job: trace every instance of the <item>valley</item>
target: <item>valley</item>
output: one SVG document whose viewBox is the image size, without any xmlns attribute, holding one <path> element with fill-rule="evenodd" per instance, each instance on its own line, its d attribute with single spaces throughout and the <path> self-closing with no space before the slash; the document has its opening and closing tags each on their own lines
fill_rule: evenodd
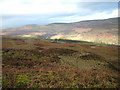
<svg viewBox="0 0 120 90">
<path fill-rule="evenodd" d="M 10 28 L 2 29 L 2 31 L 1 35 L 15 36 L 26 37 L 42 38 L 47 39 L 63 39 L 72 40 L 83 41 L 96 43 L 100 43 L 116 45 L 120 44 L 118 42 L 119 35 L 118 34 L 118 18 L 109 18 L 111 19 L 95 20 L 90 20 L 77 22 L 69 23 L 56 23 L 45 25 L 38 25 L 32 24 L 19 27 L 14 28 Z"/>
</svg>

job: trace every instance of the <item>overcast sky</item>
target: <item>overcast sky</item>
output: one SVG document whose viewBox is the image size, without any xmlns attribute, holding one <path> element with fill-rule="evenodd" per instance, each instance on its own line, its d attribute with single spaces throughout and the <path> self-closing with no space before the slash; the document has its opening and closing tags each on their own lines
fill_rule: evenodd
<svg viewBox="0 0 120 90">
<path fill-rule="evenodd" d="M 118 2 L 81 2 L 81 0 L 0 0 L 0 21 L 2 18 L 2 22 L 0 22 L 0 23 L 3 28 L 6 27 L 13 27 L 20 26 L 28 24 L 34 24 L 43 25 L 51 23 L 57 23 L 61 22 L 65 23 L 74 22 L 85 20 L 101 19 L 105 19 L 109 18 L 118 17 Z"/>
</svg>

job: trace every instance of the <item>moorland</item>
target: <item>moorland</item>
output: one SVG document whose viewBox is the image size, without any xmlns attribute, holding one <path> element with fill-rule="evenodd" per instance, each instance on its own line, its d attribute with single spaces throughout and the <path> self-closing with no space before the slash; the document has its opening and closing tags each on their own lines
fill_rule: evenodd
<svg viewBox="0 0 120 90">
<path fill-rule="evenodd" d="M 1 37 L 2 41 L 2 87 L 5 88 L 119 88 L 120 84 L 120 72 L 120 62 L 118 59 L 118 50 L 119 46 L 111 45 L 94 45 L 90 43 L 89 44 L 83 43 L 77 43 L 63 42 L 61 43 L 48 41 L 46 40 L 35 38 L 28 38 L 12 37 L 8 36 L 6 37 Z"/>
</svg>

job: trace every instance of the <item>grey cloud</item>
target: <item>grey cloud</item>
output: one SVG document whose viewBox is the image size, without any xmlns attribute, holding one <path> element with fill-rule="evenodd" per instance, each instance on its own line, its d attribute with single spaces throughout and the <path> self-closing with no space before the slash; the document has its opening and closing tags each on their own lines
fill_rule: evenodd
<svg viewBox="0 0 120 90">
<path fill-rule="evenodd" d="M 88 2 L 90 3 L 86 2 L 88 3 L 82 2 L 84 3 L 78 3 L 76 4 L 77 6 L 78 11 L 74 12 L 71 12 L 67 13 L 69 12 L 64 13 L 66 12 L 60 13 L 56 13 L 42 14 L 38 15 L 40 14 L 35 15 L 37 14 L 25 15 L 6 15 L 2 17 L 3 21 L 3 27 L 11 27 L 20 26 L 28 24 L 37 24 L 42 25 L 46 24 L 53 23 L 61 21 L 60 19 L 66 17 L 70 16 L 74 16 L 77 15 L 79 17 L 88 15 L 92 15 L 96 13 L 104 12 L 108 12 L 109 13 L 113 10 L 117 9 L 118 7 L 117 8 L 118 3 L 116 2 Z M 85 10 L 86 11 L 81 12 L 80 10 L 81 10 L 82 7 L 84 11 Z M 55 18 L 56 19 L 51 19 L 51 18 Z"/>
</svg>

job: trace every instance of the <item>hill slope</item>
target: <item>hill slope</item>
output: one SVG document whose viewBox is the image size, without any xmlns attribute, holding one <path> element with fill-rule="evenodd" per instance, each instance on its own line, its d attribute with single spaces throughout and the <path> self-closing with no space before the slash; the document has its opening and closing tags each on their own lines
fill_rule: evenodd
<svg viewBox="0 0 120 90">
<path fill-rule="evenodd" d="M 111 19 L 99 20 L 91 20 L 78 22 L 70 23 L 57 23 L 45 25 L 33 25 L 35 24 L 30 25 L 26 25 L 22 27 L 12 28 L 4 29 L 2 34 L 5 35 L 19 36 L 28 37 L 40 37 L 54 39 L 65 39 L 74 40 L 85 41 L 101 43 L 112 44 L 118 44 L 118 18 L 109 18 Z"/>
<path fill-rule="evenodd" d="M 120 86 L 120 77 L 118 77 L 120 74 L 120 62 L 118 59 L 118 47 L 116 46 L 104 46 L 88 45 L 84 44 L 66 43 L 54 43 L 38 39 L 13 38 L 9 37 L 6 37 L 2 38 L 2 60 L 2 87 L 5 88 L 119 88 Z"/>
</svg>

